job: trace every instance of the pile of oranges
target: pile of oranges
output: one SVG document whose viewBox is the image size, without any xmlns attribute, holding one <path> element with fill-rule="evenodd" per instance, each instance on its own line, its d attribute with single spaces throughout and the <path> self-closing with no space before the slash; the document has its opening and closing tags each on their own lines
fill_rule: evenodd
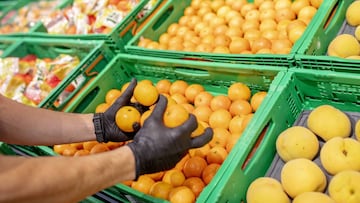
<svg viewBox="0 0 360 203">
<path fill-rule="evenodd" d="M 302 35 L 321 4 L 323 0 L 254 0 L 254 2 L 248 2 L 245 0 L 192 0 L 189 6 L 185 8 L 183 16 L 179 18 L 178 22 L 173 23 L 168 27 L 166 32 L 160 35 L 156 41 L 144 37 L 139 40 L 138 46 L 151 49 L 170 50 L 192 52 L 223 53 L 228 54 L 289 54 L 293 45 Z"/>
<path fill-rule="evenodd" d="M 239 82 L 235 82 L 230 85 L 226 94 L 214 94 L 205 90 L 204 86 L 196 83 L 190 84 L 183 80 L 179 80 L 171 81 L 167 79 L 162 79 L 154 83 L 150 80 L 142 80 L 138 82 L 131 100 L 131 105 L 120 108 L 116 115 L 116 121 L 119 127 L 124 131 L 131 132 L 135 129 L 132 128 L 134 122 L 139 122 L 141 126 L 151 113 L 160 94 L 166 96 L 168 100 L 168 105 L 164 113 L 163 122 L 168 127 L 175 127 L 180 125 L 188 119 L 190 112 L 196 116 L 198 123 L 198 127 L 192 134 L 193 137 L 200 135 L 206 127 L 211 127 L 214 132 L 213 138 L 209 143 L 202 147 L 190 150 L 186 155 L 173 169 L 152 174 L 148 174 L 140 176 L 137 181 L 124 181 L 123 184 L 149 195 L 168 200 L 172 202 L 194 202 L 205 186 L 209 184 L 213 177 L 232 149 L 268 92 L 260 91 L 252 94 L 251 90 L 246 84 Z M 114 149 L 125 144 L 125 142 L 117 142 L 99 143 L 95 141 L 67 144 L 54 146 L 54 151 L 65 156 L 78 156 L 102 152 Z M 127 87 L 129 83 L 125 83 L 120 89 L 112 89 L 107 92 L 105 98 L 105 102 L 97 105 L 95 112 L 104 112 L 122 93 Z"/>
</svg>

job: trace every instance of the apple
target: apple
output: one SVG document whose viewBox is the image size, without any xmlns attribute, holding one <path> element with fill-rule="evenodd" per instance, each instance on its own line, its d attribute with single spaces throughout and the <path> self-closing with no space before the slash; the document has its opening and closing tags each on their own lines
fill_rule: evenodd
<svg viewBox="0 0 360 203">
<path fill-rule="evenodd" d="M 335 137 L 326 142 L 322 147 L 320 151 L 320 159 L 321 163 L 327 172 L 334 175 L 344 170 L 360 170 L 360 142 L 352 138 Z"/>
</svg>

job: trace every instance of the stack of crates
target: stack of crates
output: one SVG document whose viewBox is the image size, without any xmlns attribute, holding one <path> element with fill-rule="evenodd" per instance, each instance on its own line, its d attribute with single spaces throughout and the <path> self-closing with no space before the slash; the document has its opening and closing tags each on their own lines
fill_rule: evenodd
<svg viewBox="0 0 360 203">
<path fill-rule="evenodd" d="M 104 103 L 106 94 L 110 89 L 119 89 L 133 78 L 139 80 L 149 80 L 154 84 L 163 79 L 167 79 L 171 81 L 182 80 L 190 84 L 200 84 L 213 95 L 226 95 L 230 85 L 239 81 L 250 87 L 252 95 L 261 91 L 266 91 L 267 95 L 236 143 L 209 184 L 205 186 L 195 202 L 246 202 L 246 192 L 252 181 L 259 177 L 268 176 L 279 178 L 276 169 L 278 160 L 275 144 L 280 133 L 293 125 L 303 125 L 304 116 L 319 105 L 328 104 L 347 112 L 360 112 L 360 76 L 356 66 L 360 63 L 354 59 L 345 59 L 327 56 L 327 47 L 333 38 L 342 33 L 354 34 L 354 28 L 346 24 L 345 11 L 353 1 L 341 0 L 324 1 L 302 35 L 296 42 L 288 54 L 228 54 L 151 49 L 138 46 L 139 41 L 144 38 L 156 40 L 165 32 L 172 23 L 176 23 L 184 14 L 185 9 L 191 5 L 194 0 L 179 1 L 171 0 L 141 0 L 108 34 L 58 34 L 50 33 L 45 24 L 39 20 L 23 32 L 0 34 L 0 44 L 2 52 L 2 58 L 17 57 L 21 58 L 31 54 L 41 58 L 55 59 L 58 55 L 66 54 L 78 57 L 80 62 L 36 107 L 59 111 L 78 113 L 94 113 L 97 106 Z M 101 191 L 84 200 L 84 202 L 169 202 L 136 190 L 125 184 L 120 183 Z M 21 146 L 2 143 L 0 152 L 11 155 L 42 156 L 59 156 L 51 146 Z M 31 3 L 40 2 L 34 0 L 0 4 L 2 22 L 10 22 L 15 13 Z M 65 9 L 79 0 L 58 1 L 54 9 Z M 70 92 L 66 92 L 69 86 L 75 84 L 75 89 Z M 249 4 L 255 2 L 248 0 Z"/>
</svg>

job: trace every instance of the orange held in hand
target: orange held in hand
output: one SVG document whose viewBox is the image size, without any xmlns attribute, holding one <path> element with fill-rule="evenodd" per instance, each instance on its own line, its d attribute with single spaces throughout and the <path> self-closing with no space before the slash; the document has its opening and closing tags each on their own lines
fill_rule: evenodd
<svg viewBox="0 0 360 203">
<path fill-rule="evenodd" d="M 134 92 L 133 94 L 135 99 L 141 104 L 145 106 L 150 106 L 154 104 L 158 99 L 159 95 L 158 91 L 155 86 L 154 87 L 151 83 L 145 82 L 141 82 L 139 83 L 138 83 L 134 90 Z"/>
<path fill-rule="evenodd" d="M 175 105 L 167 106 L 167 110 L 166 108 L 163 119 L 165 127 L 166 126 L 172 128 L 177 127 L 184 123 L 189 117 L 189 114 L 187 110 L 180 104 L 173 104 Z"/>
<path fill-rule="evenodd" d="M 133 132 L 134 130 L 133 125 L 136 123 L 140 123 L 141 114 L 140 113 L 135 107 L 129 106 L 122 106 L 117 112 L 115 118 L 117 126 L 123 131 L 126 132 Z"/>
</svg>

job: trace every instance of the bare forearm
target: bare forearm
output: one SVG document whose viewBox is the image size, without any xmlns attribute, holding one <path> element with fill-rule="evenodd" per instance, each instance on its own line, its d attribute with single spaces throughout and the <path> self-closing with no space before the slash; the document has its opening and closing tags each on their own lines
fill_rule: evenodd
<svg viewBox="0 0 360 203">
<path fill-rule="evenodd" d="M 0 181 L 7 184 L 0 184 L 0 202 L 77 202 L 96 192 L 125 180 L 132 180 L 135 176 L 135 165 L 133 155 L 129 148 L 126 146 L 115 150 L 94 155 L 79 157 L 41 157 L 35 158 L 13 157 L 0 157 Z"/>
<path fill-rule="evenodd" d="M 16 102 L 0 96 L 0 140 L 8 143 L 30 145 L 50 145 L 64 143 L 70 143 L 90 140 L 94 140 L 95 137 L 92 120 L 92 114 L 74 114 L 54 111 L 26 106 Z"/>
</svg>

